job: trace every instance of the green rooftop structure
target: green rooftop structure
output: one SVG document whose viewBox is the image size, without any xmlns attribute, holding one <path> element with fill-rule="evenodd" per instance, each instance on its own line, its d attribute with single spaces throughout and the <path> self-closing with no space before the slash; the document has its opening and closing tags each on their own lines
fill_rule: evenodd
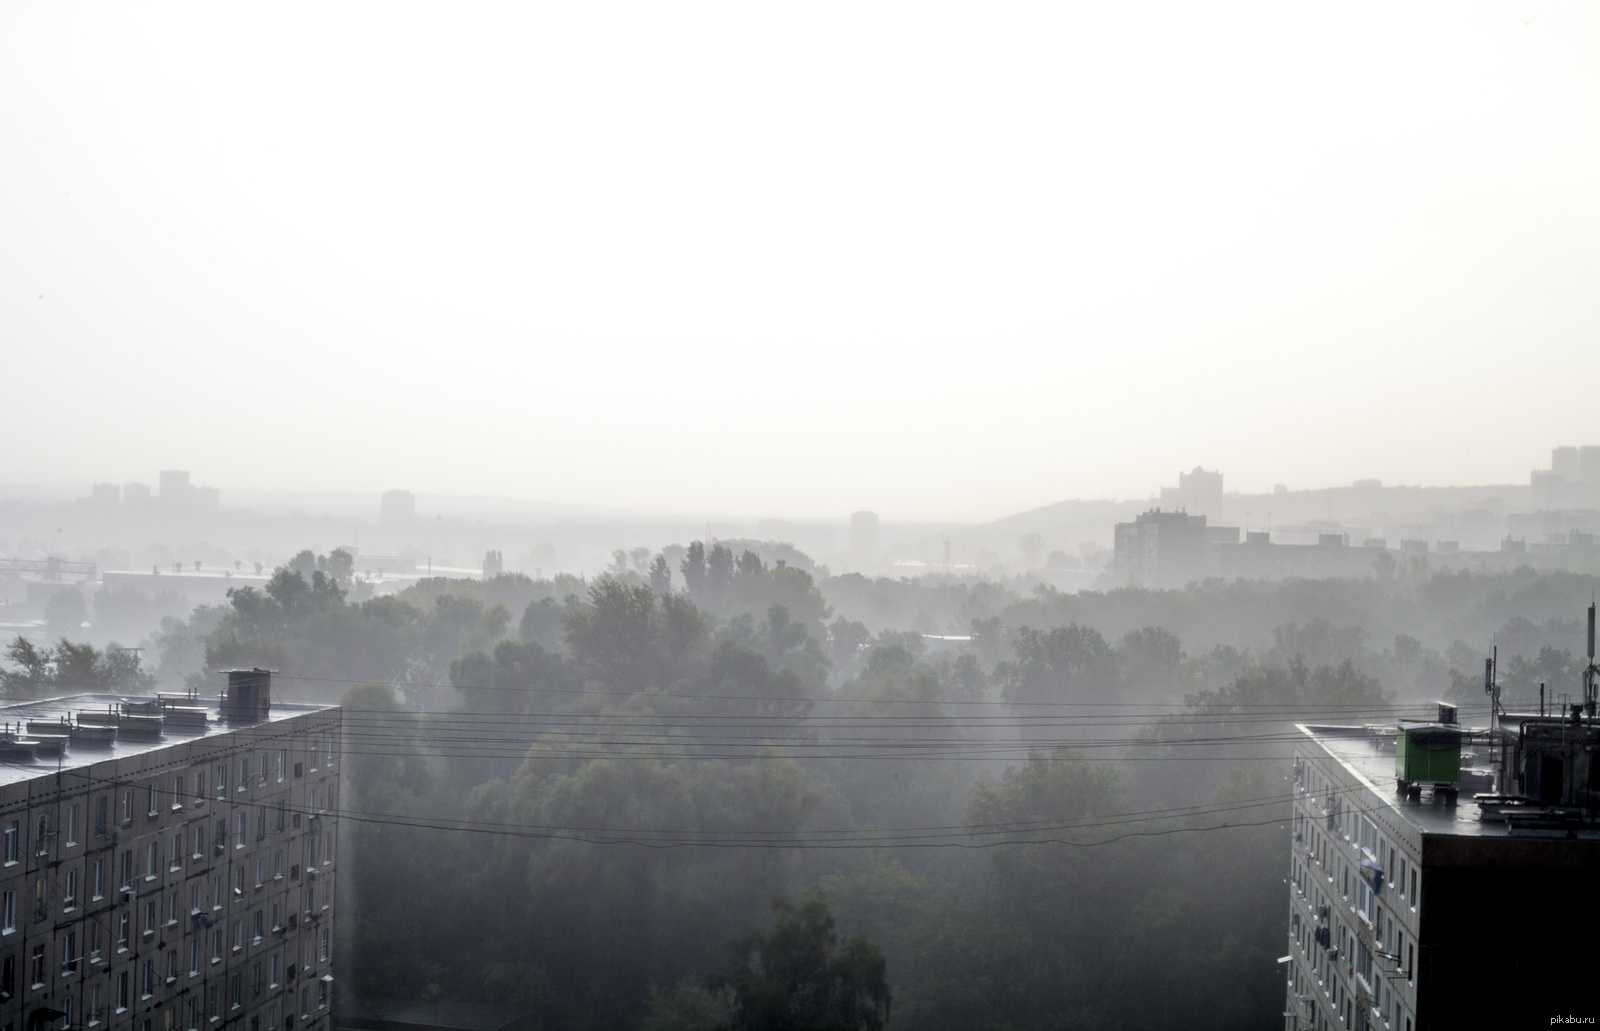
<svg viewBox="0 0 1600 1031">
<path fill-rule="evenodd" d="M 1402 722 L 1398 727 L 1395 752 L 1395 771 L 1398 790 L 1403 794 L 1419 793 L 1421 785 L 1430 784 L 1453 795 L 1461 779 L 1461 752 L 1462 730 L 1455 720 L 1455 707 L 1441 704 L 1439 722 Z"/>
</svg>

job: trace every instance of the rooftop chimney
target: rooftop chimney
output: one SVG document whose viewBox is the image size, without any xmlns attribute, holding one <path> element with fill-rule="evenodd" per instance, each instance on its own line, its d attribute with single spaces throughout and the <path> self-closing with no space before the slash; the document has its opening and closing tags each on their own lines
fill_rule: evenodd
<svg viewBox="0 0 1600 1031">
<path fill-rule="evenodd" d="M 228 687 L 222 702 L 222 715 L 226 722 L 259 722 L 267 719 L 270 711 L 270 684 L 272 671 L 259 668 L 228 670 Z"/>
</svg>

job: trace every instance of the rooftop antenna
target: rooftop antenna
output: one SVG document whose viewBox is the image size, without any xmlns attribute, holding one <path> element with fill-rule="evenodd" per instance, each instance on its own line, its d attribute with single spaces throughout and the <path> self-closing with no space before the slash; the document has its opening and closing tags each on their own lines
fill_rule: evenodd
<svg viewBox="0 0 1600 1031">
<path fill-rule="evenodd" d="M 1600 672 L 1595 664 L 1596 616 L 1596 603 L 1592 600 L 1587 612 L 1587 662 L 1583 676 L 1585 707 L 1586 714 L 1592 718 L 1596 715 L 1596 673 Z"/>
<path fill-rule="evenodd" d="M 1499 712 L 1499 690 L 1497 682 L 1497 644 L 1492 646 L 1491 657 L 1485 659 L 1485 692 L 1490 698 L 1491 703 L 1490 720 L 1490 729 L 1493 730 L 1496 718 Z"/>
</svg>

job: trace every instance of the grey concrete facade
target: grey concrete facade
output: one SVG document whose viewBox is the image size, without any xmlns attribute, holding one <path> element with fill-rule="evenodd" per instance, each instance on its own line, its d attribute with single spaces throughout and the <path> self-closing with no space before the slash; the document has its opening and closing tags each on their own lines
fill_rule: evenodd
<svg viewBox="0 0 1600 1031">
<path fill-rule="evenodd" d="M 235 1027 L 252 1031 L 326 1029 L 331 1011 L 341 719 L 338 707 L 273 705 L 267 720 L 227 724 L 213 703 L 203 726 L 166 727 L 157 734 L 123 734 L 101 745 L 73 741 L 61 755 L 0 762 L 0 1031 L 42 1027 L 146 1031 Z M 118 698 L 79 696 L 0 708 L 0 721 L 39 726 L 81 712 L 106 711 Z"/>
</svg>

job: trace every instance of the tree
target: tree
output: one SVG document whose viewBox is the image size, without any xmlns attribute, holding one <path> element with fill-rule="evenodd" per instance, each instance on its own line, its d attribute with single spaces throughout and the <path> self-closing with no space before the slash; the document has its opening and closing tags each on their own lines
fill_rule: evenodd
<svg viewBox="0 0 1600 1031">
<path fill-rule="evenodd" d="M 651 563 L 648 572 L 651 588 L 656 594 L 664 596 L 670 593 L 672 573 L 669 565 L 664 555 L 658 553 Z"/>
<path fill-rule="evenodd" d="M 1039 558 L 1045 548 L 1045 542 L 1043 536 L 1036 532 L 1022 534 L 1019 540 L 1019 547 L 1029 568 L 1037 566 Z"/>
<path fill-rule="evenodd" d="M 820 897 L 809 898 L 797 905 L 784 896 L 774 900 L 775 922 L 770 934 L 751 930 L 728 942 L 729 963 L 707 979 L 712 991 L 731 990 L 736 1000 L 732 1028 L 736 1031 L 875 1031 L 883 1027 L 890 1014 L 891 992 L 886 977 L 886 963 L 880 950 L 860 935 L 839 946 L 833 915 Z"/>
<path fill-rule="evenodd" d="M 19 635 L 6 649 L 5 655 L 17 668 L 0 671 L 0 691 L 7 699 L 22 700 L 37 697 L 53 684 L 53 652 L 48 648 L 39 649 L 27 639 Z"/>
</svg>

